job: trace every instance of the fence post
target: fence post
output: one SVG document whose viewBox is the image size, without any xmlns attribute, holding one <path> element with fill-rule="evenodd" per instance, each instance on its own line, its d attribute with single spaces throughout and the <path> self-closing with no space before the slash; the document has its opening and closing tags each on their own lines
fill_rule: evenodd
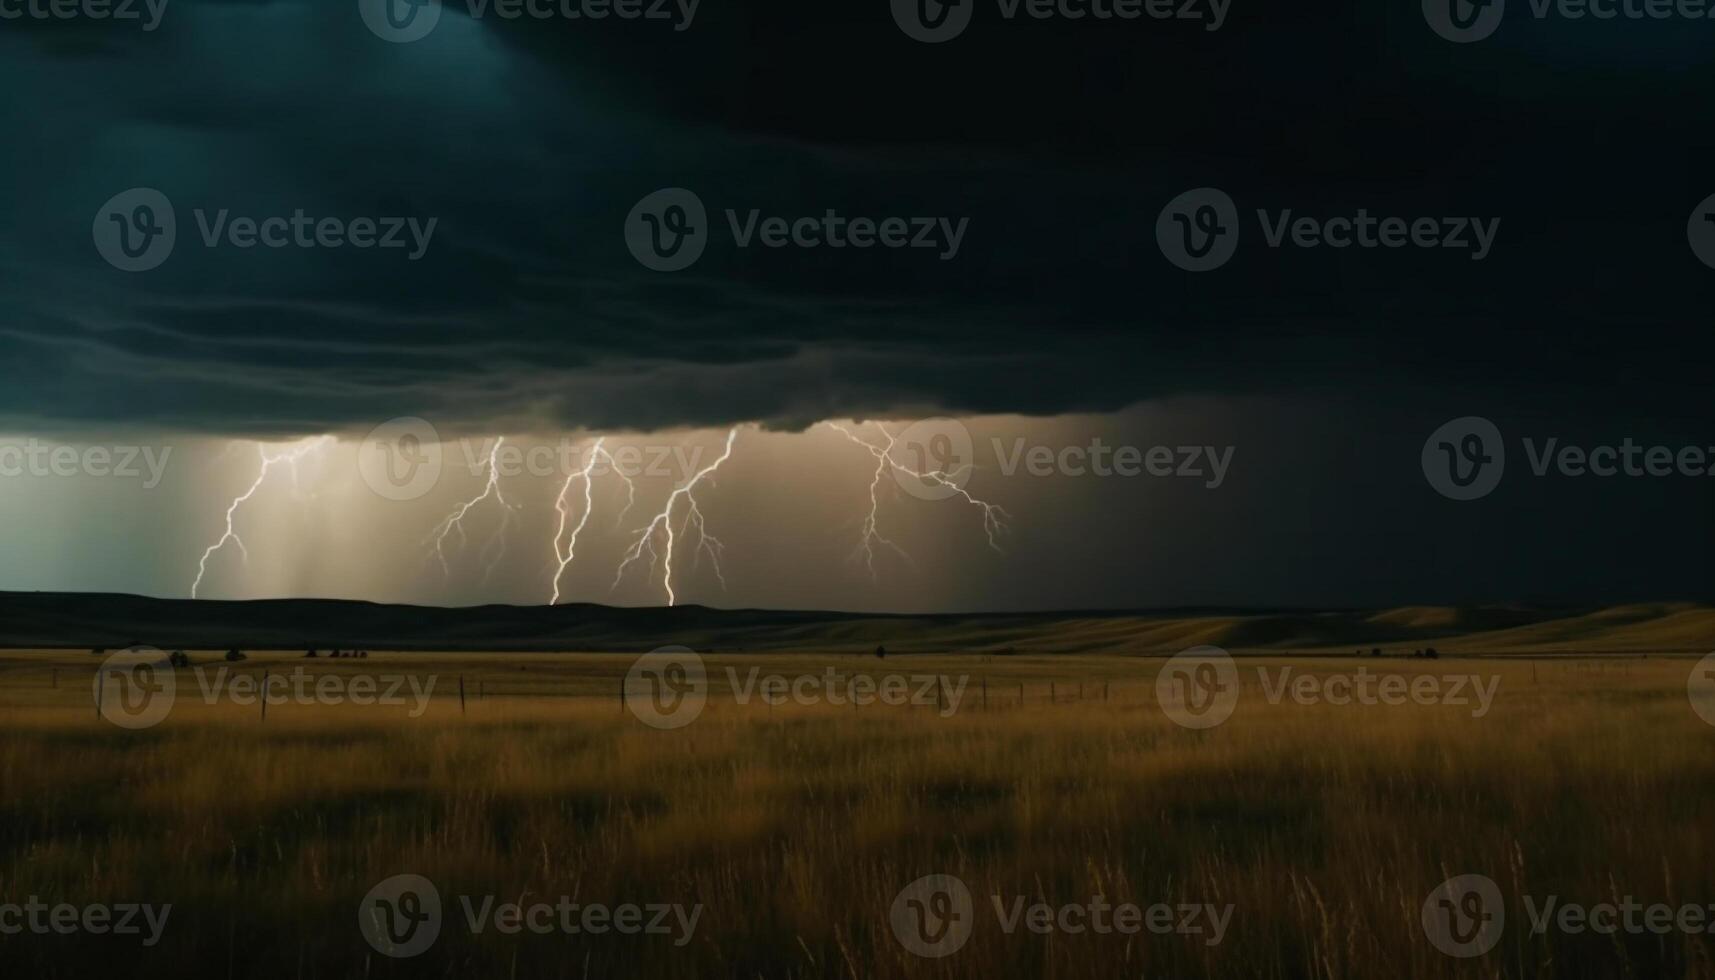
<svg viewBox="0 0 1715 980">
<path fill-rule="evenodd" d="M 465 680 L 462 674 L 459 677 L 459 695 L 460 699 L 461 715 L 466 712 Z"/>
<path fill-rule="evenodd" d="M 265 723 L 267 714 L 269 686 L 268 683 L 270 675 L 269 670 L 265 668 L 261 686 L 261 722 Z"/>
<path fill-rule="evenodd" d="M 101 720 L 104 700 L 105 676 L 106 672 L 103 668 L 98 666 L 98 679 L 96 699 L 96 716 L 97 720 Z"/>
</svg>

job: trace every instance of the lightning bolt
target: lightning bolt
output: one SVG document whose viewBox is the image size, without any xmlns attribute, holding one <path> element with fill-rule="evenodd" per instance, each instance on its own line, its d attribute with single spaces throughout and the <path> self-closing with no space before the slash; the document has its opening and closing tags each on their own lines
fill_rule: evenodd
<svg viewBox="0 0 1715 980">
<path fill-rule="evenodd" d="M 261 465 L 254 482 L 245 492 L 234 499 L 226 510 L 224 531 L 221 537 L 204 551 L 199 562 L 198 571 L 191 588 L 191 598 L 197 598 L 210 558 L 230 541 L 238 547 L 244 562 L 248 564 L 248 550 L 235 528 L 235 516 L 241 506 L 252 498 L 263 486 L 271 469 L 277 464 L 285 463 L 292 469 L 294 486 L 297 482 L 297 462 L 310 453 L 324 447 L 331 437 L 323 436 L 272 455 L 264 444 L 256 443 Z"/>
<path fill-rule="evenodd" d="M 845 426 L 830 421 L 825 424 L 844 435 L 850 441 L 867 449 L 878 462 L 869 487 L 869 509 L 863 522 L 860 543 L 854 557 L 862 557 L 873 581 L 876 577 L 874 561 L 878 546 L 885 546 L 911 564 L 910 556 L 894 542 L 883 536 L 878 530 L 879 490 L 883 477 L 890 468 L 906 475 L 942 486 L 982 511 L 984 531 L 990 548 L 998 553 L 1004 553 L 999 539 L 1010 532 L 1011 515 L 1002 507 L 976 498 L 956 482 L 958 475 L 939 470 L 918 471 L 898 461 L 892 455 L 897 443 L 895 437 L 879 422 L 873 423 L 887 442 L 880 445 L 865 440 Z M 961 467 L 960 474 L 971 467 Z"/>
<path fill-rule="evenodd" d="M 513 523 L 513 506 L 507 502 L 499 485 L 498 454 L 505 437 L 495 439 L 487 462 L 488 478 L 482 493 L 456 507 L 430 534 L 434 544 L 434 553 L 442 565 L 444 575 L 450 579 L 450 567 L 445 550 L 446 539 L 456 529 L 459 534 L 461 546 L 467 542 L 463 522 L 466 515 L 479 504 L 492 497 L 501 505 L 503 517 L 501 523 L 479 554 L 479 558 L 492 552 L 492 556 L 485 563 L 484 583 L 488 581 L 505 554 L 505 535 Z"/>
<path fill-rule="evenodd" d="M 676 606 L 676 595 L 673 584 L 675 550 L 679 538 L 695 531 L 697 544 L 694 554 L 699 565 L 702 554 L 707 554 L 724 589 L 726 582 L 719 563 L 725 545 L 707 532 L 704 519 L 694 495 L 694 489 L 732 456 L 737 427 L 729 430 L 721 456 L 708 466 L 697 472 L 670 494 L 662 508 L 645 527 L 638 531 L 636 540 L 619 565 L 612 587 L 617 588 L 627 568 L 648 550 L 652 568 L 659 563 L 664 569 L 663 583 L 669 606 Z M 686 502 L 684 517 L 678 529 L 673 526 L 674 507 L 682 500 Z M 658 552 L 654 542 L 658 536 L 663 538 L 663 547 Z"/>
<path fill-rule="evenodd" d="M 579 536 L 587 525 L 593 509 L 593 473 L 598 460 L 605 458 L 612 467 L 612 471 L 626 483 L 628 497 L 627 505 L 619 518 L 620 525 L 635 503 L 635 484 L 619 467 L 617 460 L 604 448 L 605 436 L 596 440 L 582 469 L 569 475 L 556 501 L 556 509 L 560 516 L 559 524 L 553 542 L 557 566 L 553 581 L 551 605 L 557 605 L 561 595 L 560 582 L 566 570 L 573 562 Z M 580 518 L 562 552 L 560 543 L 565 537 L 569 516 L 567 497 L 573 485 L 581 479 L 583 483 L 583 508 Z"/>
</svg>

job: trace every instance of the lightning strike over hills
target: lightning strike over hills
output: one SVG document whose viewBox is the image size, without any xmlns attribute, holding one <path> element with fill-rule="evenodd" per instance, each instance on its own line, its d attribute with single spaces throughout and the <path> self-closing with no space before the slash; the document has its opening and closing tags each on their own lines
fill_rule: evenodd
<svg viewBox="0 0 1715 980">
<path fill-rule="evenodd" d="M 576 547 L 580 534 L 587 525 L 593 509 L 593 478 L 595 466 L 599 460 L 605 458 L 614 471 L 626 483 L 628 499 L 626 507 L 618 517 L 621 524 L 635 502 L 635 484 L 619 467 L 617 460 L 604 447 L 605 437 L 597 439 L 589 453 L 589 457 L 582 469 L 569 475 L 556 500 L 555 508 L 561 517 L 553 542 L 557 566 L 553 579 L 551 605 L 558 604 L 561 595 L 560 584 L 561 579 L 574 560 Z M 574 483 L 583 480 L 583 511 L 562 553 L 561 542 L 565 537 L 569 514 L 566 498 Z"/>
<path fill-rule="evenodd" d="M 460 536 L 461 546 L 467 541 L 462 521 L 470 511 L 491 496 L 501 505 L 502 522 L 485 545 L 479 556 L 490 556 L 485 563 L 484 582 L 488 581 L 505 554 L 505 534 L 514 521 L 513 506 L 507 502 L 499 485 L 498 453 L 505 441 L 504 437 L 498 437 L 491 448 L 487 464 L 488 478 L 482 493 L 457 507 L 431 533 L 435 553 L 443 568 L 444 576 L 450 579 L 450 567 L 445 552 L 445 540 L 455 528 Z"/>
<path fill-rule="evenodd" d="M 701 481 L 712 474 L 731 457 L 738 428 L 728 431 L 721 457 L 697 472 L 669 495 L 661 510 L 644 528 L 637 532 L 637 540 L 622 560 L 616 572 L 613 588 L 617 588 L 627 568 L 647 550 L 650 554 L 652 570 L 658 562 L 664 569 L 663 583 L 669 606 L 676 605 L 676 594 L 673 587 L 674 557 L 678 538 L 693 531 L 697 534 L 696 554 L 699 562 L 702 554 L 707 553 L 717 576 L 725 587 L 726 582 L 719 562 L 724 545 L 706 531 L 706 524 L 693 492 Z M 673 510 L 681 499 L 686 501 L 685 516 L 677 532 L 672 523 Z M 662 549 L 658 552 L 654 543 L 657 534 L 665 537 Z"/>
<path fill-rule="evenodd" d="M 841 425 L 830 422 L 829 426 L 843 433 L 848 439 L 870 448 L 877 461 L 869 488 L 870 506 L 863 522 L 860 543 L 853 557 L 861 555 L 872 581 L 878 580 L 875 565 L 875 544 L 885 545 L 909 564 L 915 565 L 909 554 L 892 541 L 880 534 L 878 529 L 879 491 L 883 479 L 888 471 L 890 454 L 895 444 L 894 438 L 883 427 L 882 431 L 888 441 L 885 448 L 871 447 Z"/>
<path fill-rule="evenodd" d="M 941 486 L 982 511 L 985 535 L 990 548 L 997 553 L 1004 553 L 999 539 L 1010 531 L 1010 515 L 1000 506 L 976 498 L 957 482 L 957 475 L 938 470 L 917 471 L 893 458 L 896 439 L 881 422 L 873 423 L 886 440 L 884 446 L 872 443 L 860 437 L 849 428 L 831 421 L 824 424 L 844 435 L 847 439 L 865 448 L 875 457 L 877 464 L 870 485 L 869 509 L 863 522 L 861 541 L 853 557 L 862 556 L 873 581 L 876 577 L 874 558 L 878 544 L 890 549 L 912 564 L 910 556 L 894 542 L 880 534 L 878 529 L 879 491 L 882 476 L 891 468 L 900 473 Z"/>
<path fill-rule="evenodd" d="M 248 561 L 248 549 L 236 531 L 234 522 L 237 511 L 259 491 L 273 466 L 278 463 L 285 463 L 291 468 L 296 486 L 296 463 L 305 456 L 324 447 L 332 439 L 323 436 L 271 455 L 266 445 L 257 443 L 261 466 L 253 483 L 245 492 L 234 499 L 226 510 L 224 532 L 219 539 L 205 550 L 199 562 L 198 571 L 191 588 L 191 599 L 198 598 L 200 587 L 206 573 L 209 559 L 229 541 L 236 544 L 246 565 Z"/>
</svg>

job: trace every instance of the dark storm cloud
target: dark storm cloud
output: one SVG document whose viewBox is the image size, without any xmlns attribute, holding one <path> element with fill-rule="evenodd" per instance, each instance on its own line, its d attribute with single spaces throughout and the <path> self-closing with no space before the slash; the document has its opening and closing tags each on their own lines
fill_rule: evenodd
<svg viewBox="0 0 1715 980">
<path fill-rule="evenodd" d="M 783 426 L 870 412 L 1097 412 L 1164 395 L 1374 389 L 1391 398 L 1424 388 L 1506 392 L 1514 400 L 1677 416 L 1702 410 L 1686 372 L 1706 356 L 1711 274 L 1685 247 L 1686 216 L 1710 192 L 1705 25 L 1514 24 L 1488 44 L 1455 47 L 1432 36 L 1413 4 L 1235 8 L 1220 33 L 1172 23 L 979 22 L 958 42 L 930 47 L 906 39 L 880 0 L 840 6 L 707 0 L 687 32 L 649 23 L 469 20 L 451 6 L 436 34 L 416 44 L 386 45 L 363 29 L 352 3 L 175 3 L 157 32 L 102 25 L 25 25 L 0 33 L 8 140 L 0 169 L 16 197 L 0 243 L 0 415 L 35 426 L 149 426 L 254 433 L 336 430 L 412 413 L 451 423 L 646 428 L 757 419 Z M 1256 208 L 1348 216 L 1361 207 L 1377 215 L 1500 216 L 1498 246 L 1484 262 L 1445 252 L 1267 249 L 1248 215 Z M 724 228 L 726 207 L 772 215 L 931 216 L 970 221 L 960 254 L 947 263 L 921 251 L 735 250 Z M 413 216 L 438 222 L 421 261 L 380 250 L 202 248 L 194 209 L 209 215 Z M 637 199 L 667 185 L 694 188 L 722 231 L 694 269 L 668 276 L 643 270 L 624 249 L 620 228 Z M 1154 244 L 1155 215 L 1178 192 L 1210 184 L 1231 193 L 1250 227 L 1232 265 L 1202 276 L 1172 269 Z M 101 203 L 129 187 L 159 188 L 177 209 L 179 244 L 165 266 L 131 275 L 106 266 L 89 239 Z"/>
</svg>

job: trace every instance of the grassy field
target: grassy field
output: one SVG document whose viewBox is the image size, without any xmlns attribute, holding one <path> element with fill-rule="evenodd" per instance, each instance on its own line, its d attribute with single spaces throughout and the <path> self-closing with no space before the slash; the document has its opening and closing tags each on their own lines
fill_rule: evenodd
<svg viewBox="0 0 1715 980">
<path fill-rule="evenodd" d="M 1230 720 L 1200 731 L 1170 721 L 1156 695 L 1163 658 L 708 656 L 708 706 L 684 728 L 646 726 L 619 698 L 630 657 L 383 654 L 339 661 L 262 654 L 230 667 L 212 704 L 202 694 L 220 658 L 194 653 L 205 679 L 178 670 L 173 710 L 158 726 L 127 731 L 95 716 L 89 654 L 0 653 L 0 902 L 172 904 L 157 945 L 119 935 L 0 935 L 7 975 L 37 977 L 1223 977 L 1715 977 L 1715 945 L 1707 933 L 1532 932 L 1530 910 L 1541 902 L 1715 904 L 1715 730 L 1693 711 L 1686 685 L 1697 659 L 1242 658 L 1237 661 L 1242 690 Z M 701 906 L 693 930 L 644 935 L 471 932 L 461 898 L 480 908 L 486 895 L 509 902 Z M 400 873 L 432 880 L 445 909 L 438 937 L 422 955 L 396 960 L 373 950 L 359 930 L 359 908 L 374 885 Z M 1466 873 L 1493 878 L 1505 899 L 1505 929 L 1486 955 L 1455 959 L 1428 939 L 1421 910 L 1439 882 Z M 1339 704 L 1276 694 L 1287 678 L 1348 676 L 1361 668 L 1373 676 L 1473 677 L 1494 693 L 1492 703 Z M 785 676 L 945 676 L 917 705 L 736 702 L 752 670 Z M 910 953 L 889 919 L 902 889 L 929 874 L 956 875 L 973 896 L 965 945 L 941 959 Z M 1006 917 L 1037 902 L 1085 905 L 1101 901 L 1209 909 L 1199 933 L 1006 930 Z M 278 702 L 267 709 L 232 698 L 231 678 L 302 669 L 314 679 L 409 676 L 397 705 Z"/>
</svg>

